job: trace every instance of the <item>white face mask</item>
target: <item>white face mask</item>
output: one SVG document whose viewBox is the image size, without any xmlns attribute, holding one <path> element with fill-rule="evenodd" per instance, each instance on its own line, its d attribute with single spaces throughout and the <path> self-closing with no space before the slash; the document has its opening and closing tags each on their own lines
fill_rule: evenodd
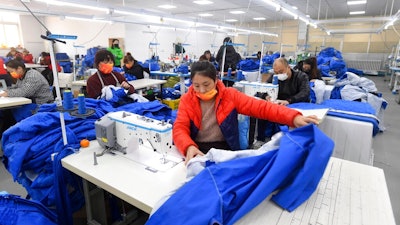
<svg viewBox="0 0 400 225">
<path fill-rule="evenodd" d="M 288 77 L 287 73 L 282 73 L 284 74 L 277 74 L 278 80 L 283 81 L 287 79 Z"/>
</svg>

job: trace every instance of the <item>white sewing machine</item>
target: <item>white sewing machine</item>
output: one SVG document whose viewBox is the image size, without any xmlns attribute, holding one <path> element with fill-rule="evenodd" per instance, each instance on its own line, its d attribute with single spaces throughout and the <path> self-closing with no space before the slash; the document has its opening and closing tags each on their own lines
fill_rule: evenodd
<svg viewBox="0 0 400 225">
<path fill-rule="evenodd" d="M 241 81 L 236 83 L 237 85 L 242 86 L 242 89 L 244 93 L 250 96 L 256 96 L 254 95 L 258 92 L 266 93 L 265 92 L 270 96 L 272 101 L 278 100 L 277 99 L 279 87 L 276 85 L 269 83 L 253 82 L 245 81 Z"/>
<path fill-rule="evenodd" d="M 131 159 L 146 166 L 146 169 L 153 171 L 165 171 L 183 161 L 183 158 L 172 143 L 172 125 L 167 122 L 157 120 L 136 114 L 123 111 L 109 113 L 95 122 L 96 138 L 102 148 L 113 154 L 118 154 Z M 103 153 L 97 155 L 101 156 Z"/>
</svg>

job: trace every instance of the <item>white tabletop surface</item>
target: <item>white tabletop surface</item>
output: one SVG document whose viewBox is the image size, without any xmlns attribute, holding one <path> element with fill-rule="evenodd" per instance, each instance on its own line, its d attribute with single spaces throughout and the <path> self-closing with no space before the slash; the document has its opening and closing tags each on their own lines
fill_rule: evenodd
<svg viewBox="0 0 400 225">
<path fill-rule="evenodd" d="M 72 81 L 71 84 L 71 85 L 76 86 L 87 86 L 87 81 L 85 80 L 80 80 L 76 81 Z"/>
<path fill-rule="evenodd" d="M 131 81 L 128 82 L 133 85 L 135 89 L 142 89 L 148 87 L 155 86 L 153 85 L 158 85 L 166 83 L 166 80 L 153 79 L 145 78 L 144 79 L 140 79 Z"/>
<path fill-rule="evenodd" d="M 11 107 L 28 104 L 32 103 L 31 99 L 26 98 L 22 97 L 0 97 L 0 109 L 3 108 Z"/>
<path fill-rule="evenodd" d="M 374 225 L 379 224 L 394 225 L 395 223 L 383 170 L 378 168 L 335 158 L 331 158 L 317 189 L 308 200 L 291 213 L 283 210 L 267 198 L 249 213 L 239 220 L 236 224 L 260 224 L 273 225 L 280 224 L 284 225 L 291 224 L 318 224 L 322 225 L 333 224 L 361 224 Z M 92 140 L 90 148 L 82 149 L 78 154 L 73 154 L 62 159 L 62 165 L 67 169 L 144 211 L 149 214 L 160 198 L 174 190 L 185 180 L 186 172 L 185 166 L 181 163 L 167 171 L 154 173 L 146 170 L 144 166 L 123 156 L 107 154 L 97 158 L 98 165 L 93 165 L 94 159 L 93 152 L 101 152 L 97 142 Z"/>
<path fill-rule="evenodd" d="M 29 63 L 25 63 L 25 67 L 28 68 L 43 68 L 47 67 L 47 65 L 35 64 Z"/>
<path fill-rule="evenodd" d="M 138 163 L 128 158 L 118 155 L 106 154 L 97 158 L 98 165 L 94 165 L 94 157 L 93 152 L 99 153 L 102 151 L 97 141 L 91 141 L 90 147 L 81 149 L 79 153 L 71 155 L 62 159 L 62 166 L 87 180 L 142 210 L 147 213 L 150 213 L 152 209 L 160 199 L 171 191 L 182 185 L 186 177 L 186 168 L 183 162 L 165 172 L 153 172 L 146 170 L 146 166 Z"/>
</svg>

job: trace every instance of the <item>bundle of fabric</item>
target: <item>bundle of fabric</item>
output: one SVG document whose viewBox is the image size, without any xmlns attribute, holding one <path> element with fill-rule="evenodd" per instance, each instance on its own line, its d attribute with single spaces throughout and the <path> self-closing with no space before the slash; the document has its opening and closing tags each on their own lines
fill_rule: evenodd
<svg viewBox="0 0 400 225">
<path fill-rule="evenodd" d="M 74 117 L 64 112 L 64 116 L 68 145 L 64 145 L 62 135 L 60 121 L 60 113 L 56 111 L 57 108 L 55 104 L 48 104 L 42 105 L 36 114 L 23 120 L 7 130 L 3 135 L 2 143 L 4 152 L 3 159 L 3 163 L 12 176 L 14 180 L 23 185 L 30 197 L 49 207 L 56 207 L 59 213 L 60 221 L 72 221 L 72 211 L 77 210 L 83 205 L 83 199 L 79 179 L 61 167 L 60 161 L 63 157 L 72 153 L 78 149 L 80 140 L 84 139 L 95 140 L 95 129 L 94 125 L 95 121 L 109 112 L 120 111 L 126 111 L 146 116 L 151 118 L 173 122 L 177 115 L 172 113 L 171 109 L 158 101 L 143 103 L 136 103 L 128 104 L 118 107 L 114 107 L 108 102 L 103 100 L 85 99 L 85 103 L 87 108 L 95 109 L 95 113 L 84 119 Z M 74 103 L 77 104 L 77 99 L 74 99 Z M 54 161 L 51 160 L 55 153 Z"/>
<path fill-rule="evenodd" d="M 267 55 L 262 58 L 262 62 L 265 64 L 267 64 L 272 65 L 275 60 L 275 59 L 280 57 L 280 53 L 278 52 L 276 52 L 271 55 Z"/>
<path fill-rule="evenodd" d="M 0 192 L 0 224 L 3 225 L 29 224 L 52 225 L 57 225 L 57 216 L 51 211 L 45 207 L 39 202 L 32 200 L 27 200 L 15 195 L 12 195 L 4 192 Z"/>
<path fill-rule="evenodd" d="M 290 131 L 285 131 L 280 141 L 280 148 L 266 152 L 262 150 L 254 151 L 225 151 L 226 154 L 216 154 L 210 153 L 205 156 L 205 160 L 200 161 L 200 165 L 194 167 L 191 159 L 188 166 L 188 175 L 194 176 L 190 181 L 186 183 L 162 204 L 148 220 L 146 225 L 181 224 L 201 225 L 206 224 L 233 224 L 243 216 L 267 198 L 272 192 L 279 191 L 270 199 L 277 204 L 290 212 L 292 211 L 309 198 L 317 187 L 332 153 L 334 145 L 333 141 L 313 124 Z M 189 212 L 202 212 L 200 213 L 187 213 Z M 190 171 L 193 166 L 195 171 Z"/>
<path fill-rule="evenodd" d="M 331 47 L 329 47 L 322 50 L 321 51 L 317 57 L 317 60 L 318 68 L 321 72 L 322 77 L 334 77 L 339 78 L 345 74 L 346 71 L 347 73 L 347 68 L 340 51 L 337 50 Z"/>
<path fill-rule="evenodd" d="M 238 67 L 243 71 L 249 71 L 258 70 L 259 68 L 259 61 L 256 61 L 252 59 L 248 59 L 246 60 L 241 60 L 239 63 Z"/>
</svg>

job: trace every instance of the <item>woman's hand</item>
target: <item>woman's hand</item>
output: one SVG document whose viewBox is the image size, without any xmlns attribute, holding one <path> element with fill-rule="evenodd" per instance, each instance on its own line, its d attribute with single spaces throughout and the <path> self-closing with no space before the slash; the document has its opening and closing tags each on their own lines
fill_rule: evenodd
<svg viewBox="0 0 400 225">
<path fill-rule="evenodd" d="M 128 82 L 124 81 L 121 83 L 121 87 L 122 87 L 127 90 L 128 89 L 130 88 L 130 84 Z"/>
<path fill-rule="evenodd" d="M 8 97 L 8 92 L 6 91 L 0 91 L 0 97 Z"/>
<path fill-rule="evenodd" d="M 304 126 L 310 123 L 316 124 L 317 125 L 319 124 L 319 120 L 318 120 L 317 116 L 313 115 L 309 116 L 306 117 L 301 115 L 297 115 L 294 119 L 293 122 L 295 127 L 299 127 Z"/>
<path fill-rule="evenodd" d="M 189 160 L 197 156 L 198 155 L 202 156 L 205 154 L 202 152 L 196 147 L 192 145 L 188 147 L 186 154 L 185 164 L 186 166 L 189 161 Z"/>
</svg>

